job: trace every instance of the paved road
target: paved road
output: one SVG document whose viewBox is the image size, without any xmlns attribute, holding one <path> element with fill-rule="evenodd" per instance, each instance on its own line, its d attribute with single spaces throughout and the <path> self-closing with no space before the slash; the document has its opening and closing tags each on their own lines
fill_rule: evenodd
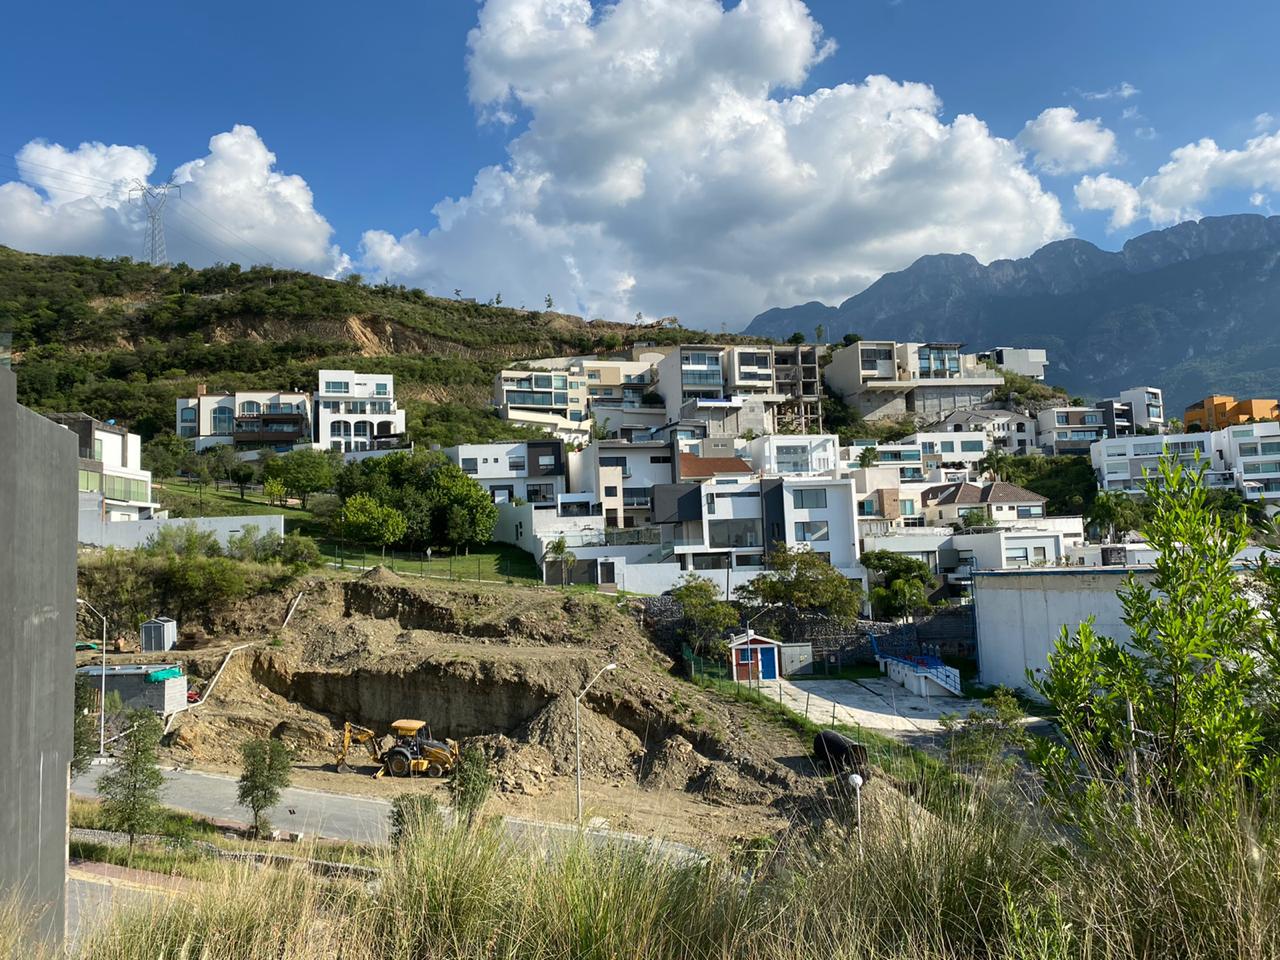
<svg viewBox="0 0 1280 960">
<path fill-rule="evenodd" d="M 980 705 L 977 701 L 947 696 L 925 698 L 910 693 L 901 686 L 885 678 L 874 678 L 857 681 L 816 679 L 812 680 L 762 681 L 760 693 L 777 700 L 780 692 L 782 704 L 818 723 L 841 723 L 903 738 L 937 734 L 942 728 L 938 718 L 947 713 L 964 714 Z"/>
<path fill-rule="evenodd" d="M 390 803 L 377 799 L 344 796 L 297 788 L 287 788 L 281 792 L 281 802 L 266 814 L 277 829 L 301 832 L 311 837 L 379 843 L 388 840 Z M 186 770 L 166 770 L 162 801 L 169 806 L 208 817 L 239 822 L 247 822 L 247 811 L 236 803 L 236 780 L 230 776 Z M 97 780 L 108 767 L 94 764 L 90 770 L 72 781 L 72 792 L 96 796 Z"/>
<path fill-rule="evenodd" d="M 272 824 L 279 829 L 304 832 L 309 837 L 379 843 L 388 841 L 390 805 L 387 801 L 294 788 L 283 790 L 281 803 L 266 813 Z M 236 780 L 229 776 L 189 770 L 167 770 L 162 801 L 168 806 L 217 819 L 245 822 L 247 812 L 236 804 Z M 590 843 L 605 844 L 610 842 L 641 846 L 672 859 L 702 858 L 701 852 L 681 843 L 590 826 L 584 833 Z M 579 833 L 573 825 L 503 817 L 510 837 L 546 849 L 565 843 Z M 107 768 L 97 764 L 72 782 L 72 792 L 96 796 L 97 780 Z"/>
</svg>

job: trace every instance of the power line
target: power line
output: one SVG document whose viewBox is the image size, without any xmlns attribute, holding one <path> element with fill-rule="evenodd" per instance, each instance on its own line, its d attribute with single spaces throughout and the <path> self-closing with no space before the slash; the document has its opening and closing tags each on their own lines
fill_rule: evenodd
<svg viewBox="0 0 1280 960">
<path fill-rule="evenodd" d="M 83 180 L 92 181 L 111 186 L 117 186 L 121 181 L 129 178 L 122 178 L 118 180 L 111 180 L 82 173 L 76 171 L 44 164 L 24 158 L 19 161 L 18 154 L 14 153 L 13 158 L 23 165 L 34 166 L 66 176 L 75 177 Z"/>
<path fill-rule="evenodd" d="M 209 221 L 227 232 L 249 248 L 267 258 L 268 265 L 274 266 L 274 258 L 268 253 L 245 238 L 230 227 L 222 223 L 206 213 L 188 199 L 180 198 L 183 202 L 183 206 L 192 210 Z"/>
</svg>

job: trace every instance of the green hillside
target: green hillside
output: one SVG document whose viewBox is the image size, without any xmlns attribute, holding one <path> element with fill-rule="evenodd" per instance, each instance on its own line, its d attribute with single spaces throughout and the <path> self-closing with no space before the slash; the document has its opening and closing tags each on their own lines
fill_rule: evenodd
<svg viewBox="0 0 1280 960">
<path fill-rule="evenodd" d="M 355 277 L 339 282 L 300 272 L 230 264 L 199 270 L 180 265 L 165 269 L 121 259 L 31 255 L 0 247 L 0 331 L 11 331 L 20 402 L 38 411 L 81 411 L 102 419 L 113 418 L 148 438 L 173 426 L 174 398 L 191 395 L 200 382 L 213 391 L 241 388 L 313 390 L 319 368 L 334 367 L 395 374 L 411 439 L 421 443 L 451 443 L 522 437 L 530 432 L 504 423 L 487 407 L 496 370 L 524 358 L 614 350 L 635 342 L 748 341 L 679 328 L 650 328 L 594 321 L 547 311 L 515 309 L 440 298 L 400 286 L 368 286 Z"/>
</svg>

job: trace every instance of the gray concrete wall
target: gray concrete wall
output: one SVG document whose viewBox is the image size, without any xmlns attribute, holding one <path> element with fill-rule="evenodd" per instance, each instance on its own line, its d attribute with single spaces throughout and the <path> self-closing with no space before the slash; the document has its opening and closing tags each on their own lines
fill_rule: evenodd
<svg viewBox="0 0 1280 960">
<path fill-rule="evenodd" d="M 0 662 L 5 666 L 0 684 L 0 752 L 5 768 L 0 780 L 0 898 L 16 892 L 39 907 L 38 929 L 48 940 L 60 940 L 63 934 L 67 840 L 67 797 L 73 722 L 77 489 L 77 436 L 16 404 L 16 379 L 10 370 L 0 368 L 0 509 Z"/>
<path fill-rule="evenodd" d="M 271 532 L 284 536 L 284 515 L 278 515 L 178 518 L 130 521 L 100 522 L 96 512 L 90 514 L 80 511 L 78 542 L 89 545 L 130 549 L 143 546 L 152 535 L 164 527 L 179 527 L 194 523 L 200 530 L 213 532 L 224 548 L 229 538 L 240 533 L 248 526 L 255 526 L 259 537 Z"/>
</svg>

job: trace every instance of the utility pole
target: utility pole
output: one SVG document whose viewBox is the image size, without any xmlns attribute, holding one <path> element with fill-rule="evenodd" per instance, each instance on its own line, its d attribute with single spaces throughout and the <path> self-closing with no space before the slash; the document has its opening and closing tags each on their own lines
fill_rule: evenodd
<svg viewBox="0 0 1280 960">
<path fill-rule="evenodd" d="M 167 266 L 168 263 L 162 217 L 162 211 L 171 191 L 181 195 L 181 187 L 171 180 L 162 185 L 152 186 L 136 178 L 129 194 L 131 200 L 140 199 L 145 207 L 148 221 L 148 230 L 144 248 L 144 259 L 153 266 Z"/>
</svg>

